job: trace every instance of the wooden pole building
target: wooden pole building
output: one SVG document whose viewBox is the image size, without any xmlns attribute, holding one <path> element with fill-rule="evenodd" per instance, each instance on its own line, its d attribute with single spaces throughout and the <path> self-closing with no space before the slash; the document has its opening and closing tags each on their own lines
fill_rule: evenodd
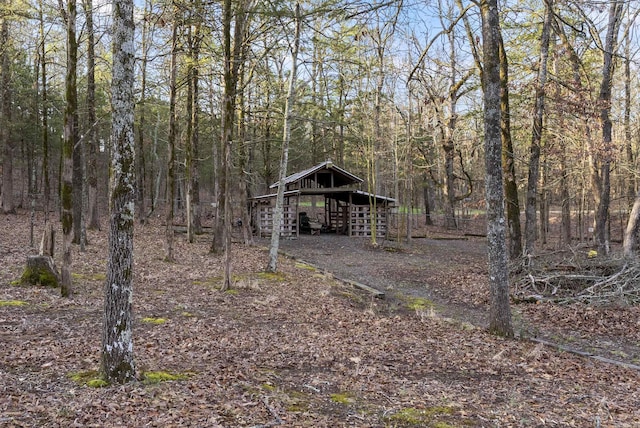
<svg viewBox="0 0 640 428">
<path fill-rule="evenodd" d="M 281 237 L 295 238 L 301 233 L 335 233 L 361 237 L 371 237 L 372 221 L 376 220 L 376 232 L 378 236 L 385 237 L 387 229 L 387 221 L 390 208 L 395 205 L 395 199 L 369 193 L 358 189 L 363 180 L 355 175 L 337 166 L 330 161 L 325 161 L 315 166 L 288 176 L 284 181 L 284 215 L 280 230 Z M 275 192 L 251 198 L 252 218 L 255 233 L 260 237 L 270 236 L 273 226 L 273 217 L 275 206 L 275 200 L 279 183 L 274 183 L 270 187 Z M 321 207 L 317 205 L 318 198 L 322 198 L 324 203 Z M 372 215 L 375 206 L 376 216 Z"/>
</svg>

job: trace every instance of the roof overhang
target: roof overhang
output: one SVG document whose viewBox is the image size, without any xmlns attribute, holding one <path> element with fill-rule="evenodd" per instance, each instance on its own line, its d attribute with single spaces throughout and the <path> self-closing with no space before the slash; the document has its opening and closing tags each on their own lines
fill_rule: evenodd
<svg viewBox="0 0 640 428">
<path fill-rule="evenodd" d="M 308 189 L 288 191 L 284 192 L 284 197 L 299 196 L 306 196 L 321 195 L 327 198 L 333 199 L 345 202 L 350 202 L 356 205 L 369 205 L 374 201 L 378 204 L 394 205 L 396 203 L 396 199 L 370 193 L 359 190 L 340 188 L 335 188 L 331 189 Z M 264 201 L 278 197 L 276 192 L 272 194 L 262 195 L 251 198 L 251 200 L 260 201 Z"/>
<path fill-rule="evenodd" d="M 332 161 L 328 160 L 306 170 L 287 176 L 284 180 L 285 185 L 287 185 L 303 179 L 311 177 L 320 172 L 326 170 L 334 175 L 338 179 L 339 183 L 334 183 L 333 186 L 339 186 L 359 184 L 363 182 L 364 180 L 345 170 L 332 163 Z M 279 181 L 270 185 L 269 188 L 277 188 L 279 185 Z"/>
</svg>

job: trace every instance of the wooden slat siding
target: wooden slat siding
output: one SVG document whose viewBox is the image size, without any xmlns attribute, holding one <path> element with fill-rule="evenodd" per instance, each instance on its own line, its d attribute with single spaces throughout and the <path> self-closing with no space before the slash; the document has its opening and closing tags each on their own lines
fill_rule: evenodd
<svg viewBox="0 0 640 428">
<path fill-rule="evenodd" d="M 371 207 L 367 205 L 352 205 L 350 213 L 349 230 L 349 236 L 364 237 L 370 237 L 372 232 L 371 223 Z M 376 225 L 377 227 L 376 232 L 378 237 L 383 238 L 386 236 L 387 228 L 387 211 L 385 207 L 379 206 L 377 208 Z"/>
<path fill-rule="evenodd" d="M 283 223 L 281 229 L 281 236 L 286 237 L 298 237 L 298 227 L 296 219 L 297 212 L 291 208 L 288 204 L 283 207 Z M 269 237 L 273 228 L 273 215 L 274 207 L 270 206 L 260 206 L 258 216 L 258 229 L 260 237 Z"/>
</svg>

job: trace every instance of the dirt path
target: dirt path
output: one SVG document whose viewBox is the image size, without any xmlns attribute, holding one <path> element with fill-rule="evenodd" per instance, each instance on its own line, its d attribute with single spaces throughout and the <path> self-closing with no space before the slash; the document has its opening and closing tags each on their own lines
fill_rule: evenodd
<svg viewBox="0 0 640 428">
<path fill-rule="evenodd" d="M 486 241 L 482 239 L 428 239 L 424 238 L 414 239 L 410 244 L 385 241 L 377 248 L 371 247 L 369 239 L 351 238 L 340 235 L 324 234 L 319 236 L 301 235 L 298 240 L 281 240 L 281 249 L 290 256 L 309 262 L 332 273 L 340 278 L 359 282 L 384 292 L 389 300 L 408 296 L 427 298 L 434 302 L 438 313 L 483 327 L 487 325 L 486 264 Z"/>
<path fill-rule="evenodd" d="M 368 239 L 331 235 L 301 235 L 297 240 L 281 240 L 281 249 L 288 255 L 308 262 L 334 274 L 338 278 L 356 281 L 385 292 L 386 298 L 392 302 L 404 299 L 408 296 L 425 298 L 434 302 L 436 312 L 439 316 L 451 318 L 483 328 L 488 326 L 489 300 L 487 279 L 486 240 L 481 238 L 415 239 L 410 244 L 385 241 L 377 248 L 372 248 Z M 584 305 L 559 306 L 554 304 L 542 305 L 512 305 L 514 326 L 517 336 L 543 342 L 563 350 L 621 365 L 630 364 L 636 368 L 640 363 L 640 334 L 636 325 L 631 328 L 627 321 L 638 318 L 638 307 L 595 308 Z"/>
</svg>

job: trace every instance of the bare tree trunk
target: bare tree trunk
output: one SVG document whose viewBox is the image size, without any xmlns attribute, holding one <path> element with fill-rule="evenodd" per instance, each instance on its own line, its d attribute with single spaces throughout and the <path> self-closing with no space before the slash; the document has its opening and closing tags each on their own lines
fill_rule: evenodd
<svg viewBox="0 0 640 428">
<path fill-rule="evenodd" d="M 556 139 L 558 146 L 560 169 L 560 187 L 561 209 L 560 240 L 561 244 L 567 246 L 571 245 L 571 195 L 569 189 L 569 174 L 567 160 L 567 141 L 561 135 Z M 560 89 L 560 85 L 555 85 L 554 95 L 556 102 L 561 102 L 561 98 L 562 94 Z M 558 125 L 559 129 L 565 129 L 564 115 L 560 115 Z M 558 62 L 556 57 L 553 61 L 554 74 L 558 75 Z"/>
<path fill-rule="evenodd" d="M 196 235 L 202 233 L 200 193 L 200 180 L 198 154 L 199 138 L 199 117 L 200 107 L 199 100 L 200 96 L 199 87 L 199 70 L 198 66 L 200 59 L 199 55 L 200 51 L 200 42 L 201 38 L 199 25 L 195 35 L 195 41 L 196 45 L 193 54 L 193 59 L 195 66 L 192 71 L 191 78 L 191 84 L 193 91 L 192 104 L 193 102 L 191 119 L 192 127 L 191 143 L 193 160 L 191 167 L 191 175 L 189 183 L 190 197 L 192 208 L 192 221 L 193 231 Z"/>
<path fill-rule="evenodd" d="M 187 114 L 188 118 L 187 133 L 187 138 L 185 150 L 186 178 L 187 194 L 186 198 L 187 202 L 186 206 L 187 216 L 187 238 L 188 242 L 192 243 L 194 239 L 194 234 L 199 234 L 202 230 L 200 218 L 199 178 L 198 169 L 197 150 L 199 134 L 198 122 L 199 116 L 199 80 L 198 75 L 199 47 L 201 38 L 199 22 L 194 22 L 189 29 L 188 36 L 188 40 L 190 60 L 187 69 L 188 86 L 187 101 Z M 197 12 L 200 8 L 194 6 Z M 197 21 L 199 18 L 191 18 Z"/>
<path fill-rule="evenodd" d="M 538 193 L 539 177 L 540 177 L 539 166 L 541 151 L 541 144 L 545 103 L 545 88 L 547 76 L 548 53 L 549 49 L 551 21 L 553 14 L 552 7 L 553 5 L 552 0 L 545 0 L 545 17 L 543 25 L 540 49 L 540 59 L 536 85 L 535 88 L 535 105 L 532 130 L 526 199 L 525 210 L 525 246 L 524 251 L 526 256 L 532 256 L 535 252 L 536 230 L 536 213 Z M 529 263 L 534 259 L 530 258 Z"/>
<path fill-rule="evenodd" d="M 213 188 L 213 214 L 214 220 L 212 241 L 210 248 L 210 253 L 219 253 L 223 251 L 223 241 L 222 236 L 224 232 L 224 225 L 221 213 L 221 206 L 224 196 L 221 192 L 223 177 L 221 177 L 220 170 L 222 166 L 220 155 L 223 151 L 222 146 L 226 137 L 224 123 L 226 111 L 223 107 L 221 121 L 221 138 L 220 142 L 214 140 L 212 147 Z M 214 100 L 215 96 L 213 88 L 214 84 L 210 82 L 209 89 L 210 106 L 211 116 L 215 116 L 217 102 Z"/>
<path fill-rule="evenodd" d="M 79 245 L 81 240 L 82 206 L 82 158 L 80 145 L 84 144 L 79 138 L 78 108 L 77 93 L 77 65 L 78 45 L 76 33 L 77 0 L 68 0 L 67 17 L 68 22 L 67 43 L 67 76 L 68 80 L 66 90 L 66 103 L 65 116 L 68 116 L 71 145 L 71 154 L 72 168 L 71 172 L 72 196 L 72 203 L 70 208 L 72 211 L 72 231 L 73 235 L 72 242 Z M 67 132 L 65 124 L 65 133 Z M 65 136 L 65 140 L 69 137 Z"/>
<path fill-rule="evenodd" d="M 515 158 L 511 131 L 509 94 L 508 81 L 508 60 L 504 46 L 502 37 L 500 34 L 500 66 L 501 88 L 501 113 L 502 117 L 501 128 L 503 142 L 502 151 L 502 155 L 505 192 L 505 197 L 508 233 L 508 254 L 510 259 L 516 259 L 522 255 L 522 235 L 520 217 L 520 205 L 518 193 L 517 179 L 515 169 Z"/>
<path fill-rule="evenodd" d="M 224 87 L 222 119 L 222 135 L 223 165 L 224 171 L 221 182 L 222 187 L 218 205 L 222 205 L 223 215 L 222 221 L 218 220 L 218 232 L 222 231 L 222 239 L 224 251 L 224 281 L 220 291 L 228 290 L 232 286 L 231 269 L 231 257 L 232 211 L 231 207 L 232 169 L 232 148 L 238 77 L 242 49 L 246 11 L 246 3 L 242 0 L 237 6 L 235 26 L 232 26 L 233 13 L 231 0 L 225 0 L 223 4 L 223 40 L 224 62 Z M 214 236 L 212 247 L 213 251 L 218 237 Z M 234 27 L 233 44 L 231 32 Z"/>
<path fill-rule="evenodd" d="M 505 225 L 504 218 L 504 201 L 501 156 L 502 151 L 500 93 L 501 87 L 499 49 L 500 29 L 498 14 L 497 0 L 482 0 L 480 4 L 482 20 L 484 70 L 483 75 L 485 147 L 486 179 L 485 179 L 487 207 L 487 228 L 490 292 L 490 331 L 500 336 L 513 337 L 513 332 L 509 302 L 509 289 Z"/>
<path fill-rule="evenodd" d="M 88 156 L 86 172 L 88 188 L 88 198 L 87 227 L 93 230 L 100 229 L 100 223 L 98 205 L 97 155 L 97 134 L 95 130 L 97 123 L 96 117 L 95 94 L 96 89 L 95 78 L 95 39 L 93 21 L 93 4 L 92 0 L 84 0 L 84 6 L 87 30 L 87 87 L 86 104 L 88 127 L 86 135 L 87 140 Z"/>
<path fill-rule="evenodd" d="M 194 69 L 193 46 L 193 38 L 191 26 L 187 30 L 187 35 L 190 57 L 187 64 L 187 89 L 186 110 L 187 122 L 186 129 L 185 152 L 186 207 L 186 228 L 187 242 L 194 243 L 194 237 L 192 201 L 192 188 L 191 183 L 194 160 L 193 151 L 193 109 L 198 107 L 194 105 L 194 92 L 192 74 Z"/>
<path fill-rule="evenodd" d="M 49 219 L 50 187 L 49 154 L 48 113 L 49 103 L 47 93 L 47 67 L 44 23 L 43 4 L 42 0 L 39 0 L 39 26 L 41 66 L 41 106 L 42 110 L 41 114 L 43 158 L 42 163 L 43 187 L 43 198 L 44 220 L 46 224 Z"/>
<path fill-rule="evenodd" d="M 279 176 L 279 182 L 275 209 L 273 219 L 273 223 L 269 253 L 269 260 L 267 270 L 273 272 L 277 272 L 277 261 L 279 246 L 279 240 L 283 218 L 284 193 L 286 185 L 284 181 L 287 175 L 288 155 L 291 133 L 292 109 L 295 101 L 296 93 L 295 88 L 297 73 L 297 60 L 300 42 L 301 22 L 300 4 L 296 2 L 295 11 L 295 21 L 296 27 L 292 49 L 291 62 L 291 68 L 284 114 L 284 122 L 283 145 Z"/>
<path fill-rule="evenodd" d="M 625 258 L 632 260 L 636 260 L 637 256 L 636 252 L 638 248 L 638 234 L 640 230 L 640 192 L 636 197 L 632 208 L 624 235 L 623 244 L 623 253 Z"/>
<path fill-rule="evenodd" d="M 82 236 L 82 224 L 84 221 L 84 216 L 82 207 L 83 191 L 83 160 L 82 155 L 84 140 L 78 137 L 78 129 L 79 121 L 76 107 L 74 122 L 76 127 L 76 135 L 72 156 L 72 176 L 73 198 L 74 202 L 72 207 L 73 213 L 73 244 L 81 244 Z"/>
<path fill-rule="evenodd" d="M 0 143 L 3 147 L 2 178 L 2 196 L 1 203 L 3 214 L 15 213 L 13 178 L 13 152 L 14 150 L 10 131 L 11 117 L 11 91 L 10 87 L 11 83 L 9 51 L 9 15 L 2 17 L 2 22 L 0 30 L 0 46 L 1 54 L 0 59 L 1 63 L 0 68 L 1 77 L 0 86 L 0 93 L 2 96 L 0 103 Z"/>
<path fill-rule="evenodd" d="M 610 4 L 609 19 L 604 50 L 602 78 L 598 100 L 600 108 L 600 121 L 602 129 L 602 135 L 601 152 L 599 197 L 596 211 L 595 228 L 596 244 L 600 253 L 609 254 L 609 237 L 608 228 L 610 197 L 610 171 L 614 153 L 614 148 L 612 142 L 612 124 L 610 116 L 612 91 L 612 81 L 614 70 L 614 54 L 617 49 L 617 41 L 624 1 L 615 0 Z"/>
<path fill-rule="evenodd" d="M 71 293 L 71 246 L 73 238 L 73 229 L 74 225 L 73 216 L 74 195 L 73 188 L 73 153 L 77 138 L 77 85 L 76 76 L 77 54 L 76 25 L 76 5 L 75 0 L 69 0 L 67 4 L 67 71 L 65 81 L 66 104 L 64 114 L 63 163 L 62 184 L 61 189 L 63 245 L 63 254 L 61 291 L 62 297 L 69 297 Z M 79 200 L 75 203 L 80 204 Z"/>
<path fill-rule="evenodd" d="M 549 191 L 547 187 L 548 183 L 548 167 L 546 157 L 543 152 L 542 160 L 541 175 L 540 179 L 541 183 L 539 194 L 540 226 L 540 240 L 543 245 L 547 243 L 547 239 L 549 230 Z"/>
<path fill-rule="evenodd" d="M 147 71 L 149 43 L 149 25 L 147 17 L 150 15 L 151 6 L 149 1 L 145 1 L 145 9 L 144 14 L 145 18 L 142 23 L 141 46 L 142 57 L 140 63 L 141 84 L 140 91 L 140 98 L 137 106 L 139 117 L 139 122 L 137 143 L 135 148 L 136 152 L 136 205 L 137 215 L 141 224 L 145 223 L 147 219 L 147 211 L 145 203 L 146 189 L 146 177 L 145 145 L 146 109 Z"/>
<path fill-rule="evenodd" d="M 501 32 L 498 36 L 500 69 L 500 81 L 501 87 L 500 96 L 502 149 L 501 149 L 507 222 L 509 234 L 508 239 L 508 257 L 514 260 L 522 255 L 522 235 L 520 217 L 520 206 L 515 168 L 515 157 L 511 133 L 509 93 L 508 82 L 509 78 L 508 67 L 508 61 Z M 479 42 L 474 36 L 474 32 L 470 24 L 465 8 L 460 0 L 455 0 L 460 11 L 467 35 L 468 40 L 472 48 L 473 57 L 482 79 L 484 72 L 478 46 Z"/>
<path fill-rule="evenodd" d="M 631 83 L 631 53 L 630 46 L 632 37 L 628 36 L 625 39 L 624 72 L 624 113 L 623 124 L 625 140 L 625 146 L 627 165 L 629 172 L 626 177 L 627 187 L 626 191 L 629 206 L 635 204 L 636 184 L 637 179 L 633 172 L 635 171 L 634 158 L 632 143 L 631 108 L 631 98 L 632 94 Z"/>
<path fill-rule="evenodd" d="M 113 39 L 112 104 L 113 117 L 111 133 L 112 152 L 111 156 L 110 211 L 109 252 L 105 290 L 105 299 L 101 359 L 101 372 L 105 380 L 109 382 L 123 383 L 135 380 L 136 372 L 134 361 L 132 332 L 133 254 L 134 212 L 135 193 L 134 130 L 134 98 L 133 93 L 134 71 L 134 35 L 133 0 L 114 0 Z"/>
<path fill-rule="evenodd" d="M 427 173 L 424 173 L 423 184 L 422 182 L 423 192 L 423 196 L 425 208 L 425 225 L 433 225 L 433 221 L 431 217 L 430 191 L 430 187 L 429 180 Z"/>
<path fill-rule="evenodd" d="M 178 23 L 178 7 L 174 5 L 174 12 L 172 28 L 172 42 L 170 66 L 170 87 L 169 110 L 169 122 L 168 151 L 166 189 L 165 214 L 166 227 L 165 230 L 165 260 L 170 262 L 174 261 L 173 247 L 174 233 L 173 227 L 174 213 L 175 183 L 175 160 L 176 152 L 175 145 L 177 133 L 176 114 L 177 71 L 178 39 L 177 33 Z"/>
<path fill-rule="evenodd" d="M 250 196 L 249 189 L 249 185 L 251 174 L 251 168 L 250 155 L 253 142 L 248 140 L 247 135 L 246 125 L 244 93 L 240 93 L 238 99 L 239 109 L 237 130 L 238 140 L 241 145 L 240 149 L 239 166 L 240 179 L 238 184 L 239 188 L 239 197 L 242 205 L 241 212 L 241 226 L 243 237 L 243 241 L 245 245 L 253 245 L 253 234 L 251 229 L 251 225 L 248 200 Z M 240 87 L 244 87 L 244 72 L 240 72 Z"/>
<path fill-rule="evenodd" d="M 445 207 L 444 211 L 445 219 L 445 227 L 448 229 L 457 229 L 457 223 L 455 215 L 455 204 L 456 200 L 455 195 L 455 188 L 454 186 L 455 182 L 454 167 L 455 153 L 454 151 L 455 147 L 452 137 L 446 137 L 446 138 L 443 144 L 443 148 L 445 153 L 445 184 L 443 188 L 445 195 Z"/>
</svg>

